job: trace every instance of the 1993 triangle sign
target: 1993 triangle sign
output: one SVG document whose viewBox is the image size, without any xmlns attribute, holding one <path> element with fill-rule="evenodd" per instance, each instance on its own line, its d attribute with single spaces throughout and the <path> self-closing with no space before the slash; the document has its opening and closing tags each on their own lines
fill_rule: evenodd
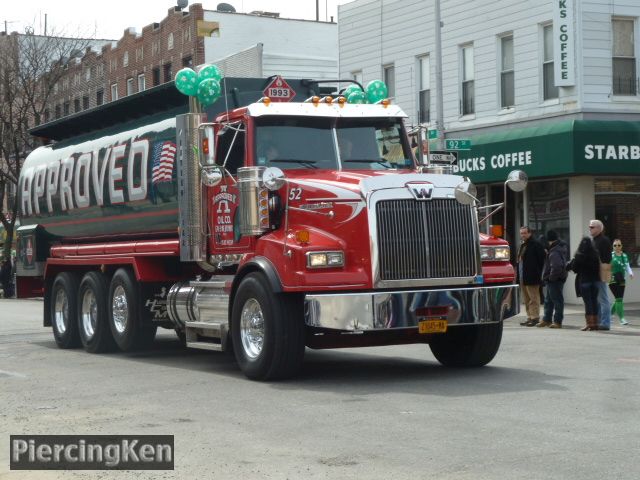
<svg viewBox="0 0 640 480">
<path fill-rule="evenodd" d="M 278 75 L 272 81 L 265 89 L 263 92 L 264 96 L 268 97 L 274 102 L 286 102 L 291 101 L 296 94 L 295 92 L 282 77 Z"/>
</svg>

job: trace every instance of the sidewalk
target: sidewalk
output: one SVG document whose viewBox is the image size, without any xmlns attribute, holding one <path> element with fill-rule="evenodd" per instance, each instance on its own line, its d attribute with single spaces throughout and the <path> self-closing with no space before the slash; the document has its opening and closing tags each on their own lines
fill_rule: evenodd
<svg viewBox="0 0 640 480">
<path fill-rule="evenodd" d="M 640 302 L 625 302 L 625 319 L 630 323 L 626 326 L 620 325 L 617 316 L 612 316 L 611 325 L 611 332 L 628 332 L 636 335 L 640 335 Z M 575 329 L 581 328 L 585 325 L 584 308 L 582 304 L 565 305 L 564 314 L 563 328 Z M 526 312 L 523 304 L 521 306 L 519 314 L 507 320 L 505 325 L 520 327 L 519 322 L 526 320 Z M 521 327 L 522 328 L 537 328 L 535 327 Z M 541 305 L 541 314 L 543 309 Z"/>
</svg>

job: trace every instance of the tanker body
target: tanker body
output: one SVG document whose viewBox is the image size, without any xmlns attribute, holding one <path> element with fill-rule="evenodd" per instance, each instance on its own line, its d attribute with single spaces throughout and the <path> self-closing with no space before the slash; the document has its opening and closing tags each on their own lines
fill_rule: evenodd
<svg viewBox="0 0 640 480">
<path fill-rule="evenodd" d="M 465 178 L 451 174 L 451 166 L 418 164 L 409 144 L 403 110 L 386 102 L 375 105 L 349 105 L 341 98 L 314 96 L 322 89 L 311 80 L 286 81 L 306 102 L 278 103 L 267 97 L 257 100 L 271 80 L 229 80 L 223 83 L 225 98 L 202 112 L 194 101 L 188 114 L 183 100 L 173 101 L 165 88 L 146 94 L 169 103 L 164 110 L 125 123 L 108 112 L 150 109 L 148 98 L 136 97 L 36 130 L 40 137 L 48 133 L 58 142 L 35 150 L 26 161 L 19 181 L 21 224 L 18 234 L 18 294 L 22 297 L 44 295 L 44 326 L 50 326 L 61 349 L 81 346 L 93 353 L 119 349 L 127 352 L 150 344 L 158 327 L 175 329 L 187 347 L 214 350 L 233 349 L 240 368 L 251 379 L 285 378 L 299 372 L 306 349 L 417 343 L 426 343 L 441 364 L 456 366 L 479 366 L 489 363 L 499 349 L 503 320 L 519 310 L 508 244 L 499 238 L 481 234 L 474 186 Z M 522 172 L 513 172 L 505 184 L 521 189 L 527 182 Z"/>
</svg>

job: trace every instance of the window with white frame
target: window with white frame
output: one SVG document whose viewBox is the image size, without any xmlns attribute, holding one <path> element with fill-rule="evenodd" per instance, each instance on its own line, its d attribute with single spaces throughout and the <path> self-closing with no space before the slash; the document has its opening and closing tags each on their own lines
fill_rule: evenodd
<svg viewBox="0 0 640 480">
<path fill-rule="evenodd" d="M 383 67 L 383 80 L 387 87 L 388 91 L 388 97 L 391 98 L 395 97 L 395 69 L 394 65 L 388 65 Z"/>
<path fill-rule="evenodd" d="M 543 67 L 543 100 L 556 99 L 559 97 L 559 90 L 554 81 L 554 63 L 553 40 L 553 25 L 551 24 L 543 26 Z"/>
<path fill-rule="evenodd" d="M 515 106 L 514 71 L 514 61 L 513 38 L 512 34 L 500 37 L 501 67 L 500 75 L 501 109 L 509 108 Z"/>
<path fill-rule="evenodd" d="M 638 83 L 636 73 L 636 64 L 634 38 L 635 23 L 633 19 L 624 19 L 614 18 L 612 20 L 613 40 L 612 57 L 612 90 L 614 95 L 622 95 L 633 96 L 637 94 L 637 89 Z"/>
<path fill-rule="evenodd" d="M 132 95 L 134 92 L 134 79 L 132 78 L 128 78 L 126 83 L 127 91 L 127 95 Z"/>
<path fill-rule="evenodd" d="M 145 75 L 144 73 L 138 75 L 138 91 L 140 92 L 145 90 L 146 88 L 146 84 Z"/>
<path fill-rule="evenodd" d="M 425 56 L 418 57 L 418 85 L 419 89 L 418 94 L 418 119 L 419 123 L 430 123 L 430 57 L 425 55 Z"/>
<path fill-rule="evenodd" d="M 123 67 L 127 67 L 129 63 L 129 56 L 127 51 L 125 51 L 123 57 Z"/>
<path fill-rule="evenodd" d="M 111 85 L 111 101 L 117 100 L 118 98 L 118 87 L 117 83 L 115 83 Z"/>
<path fill-rule="evenodd" d="M 173 33 L 170 33 L 168 37 L 167 44 L 167 48 L 168 50 L 172 50 L 174 46 L 174 37 Z"/>
<path fill-rule="evenodd" d="M 473 45 L 466 45 L 461 47 L 461 67 L 462 73 L 461 94 L 460 111 L 462 115 L 467 115 L 475 113 L 474 79 L 474 56 Z"/>
</svg>

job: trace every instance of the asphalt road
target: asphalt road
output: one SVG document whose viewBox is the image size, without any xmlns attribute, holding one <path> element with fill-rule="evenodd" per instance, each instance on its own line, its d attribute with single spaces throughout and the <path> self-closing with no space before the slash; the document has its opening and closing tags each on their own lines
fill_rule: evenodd
<svg viewBox="0 0 640 480">
<path fill-rule="evenodd" d="M 90 355 L 81 350 L 58 350 L 50 329 L 41 327 L 41 301 L 0 300 L 0 479 L 92 478 L 279 479 L 426 479 L 450 480 L 637 479 L 640 473 L 640 318 L 629 315 L 630 327 L 615 326 L 611 332 L 581 332 L 579 310 L 569 310 L 565 328 L 558 330 L 519 327 L 517 318 L 507 321 L 501 350 L 489 367 L 473 370 L 453 370 L 440 367 L 425 345 L 308 352 L 302 377 L 277 384 L 248 381 L 226 354 L 183 350 L 172 332 L 161 332 L 152 351 L 134 354 Z M 9 472 L 9 434 L 175 434 L 175 470 L 160 472 Z"/>
</svg>

